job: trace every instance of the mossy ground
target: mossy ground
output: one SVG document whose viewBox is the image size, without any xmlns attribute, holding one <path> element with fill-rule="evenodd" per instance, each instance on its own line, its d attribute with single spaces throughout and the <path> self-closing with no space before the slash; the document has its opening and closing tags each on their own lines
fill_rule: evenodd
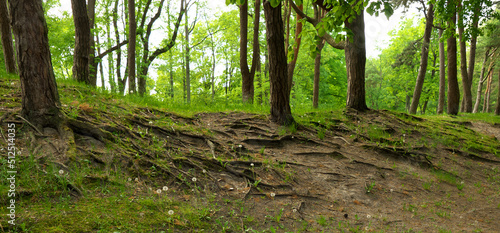
<svg viewBox="0 0 500 233">
<path fill-rule="evenodd" d="M 294 110 L 294 116 L 298 124 L 288 127 L 279 127 L 268 120 L 267 106 L 219 105 L 175 105 L 148 98 L 122 97 L 67 81 L 59 81 L 62 110 L 67 117 L 67 129 L 73 136 L 68 148 L 61 150 L 56 133 L 49 129 L 42 129 L 43 135 L 38 135 L 29 124 L 16 116 L 20 111 L 20 89 L 18 80 L 13 77 L 0 81 L 0 124 L 5 135 L 8 123 L 16 123 L 16 145 L 21 153 L 17 157 L 16 226 L 8 224 L 6 215 L 2 214 L 1 232 L 300 232 L 423 232 L 492 231 L 500 227 L 500 166 L 500 117 L 489 114 L 465 114 L 457 116 L 415 116 L 389 111 L 371 111 L 363 113 L 347 110 Z M 8 212 L 7 153 L 2 153 L 0 199 L 3 214 Z M 1 148 L 7 148 L 3 140 Z"/>
</svg>

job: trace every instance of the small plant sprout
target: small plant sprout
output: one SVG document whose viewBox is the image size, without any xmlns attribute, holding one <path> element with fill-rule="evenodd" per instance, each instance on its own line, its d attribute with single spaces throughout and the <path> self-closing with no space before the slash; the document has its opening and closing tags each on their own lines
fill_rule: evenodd
<svg viewBox="0 0 500 233">
<path fill-rule="evenodd" d="M 163 188 L 162 188 L 164 192 L 168 191 L 169 188 L 167 186 L 163 186 Z"/>
<path fill-rule="evenodd" d="M 169 215 L 173 215 L 174 213 L 174 211 L 173 210 L 169 210 L 168 213 Z"/>
<path fill-rule="evenodd" d="M 64 170 L 59 170 L 59 174 L 62 175 L 64 174 Z"/>
<path fill-rule="evenodd" d="M 198 180 L 196 179 L 198 178 L 194 177 L 192 179 L 193 182 L 196 182 Z"/>
</svg>

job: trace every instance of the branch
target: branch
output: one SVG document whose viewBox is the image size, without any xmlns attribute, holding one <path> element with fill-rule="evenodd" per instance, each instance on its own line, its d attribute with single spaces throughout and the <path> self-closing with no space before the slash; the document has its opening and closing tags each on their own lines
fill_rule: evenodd
<svg viewBox="0 0 500 233">
<path fill-rule="evenodd" d="M 319 22 L 315 19 L 308 16 L 296 6 L 296 4 L 292 1 L 290 1 L 290 4 L 296 13 L 303 18 L 305 18 L 307 22 L 311 23 L 312 25 L 316 27 L 316 26 Z M 345 49 L 346 42 L 344 41 L 337 43 L 333 37 L 332 37 L 327 33 L 326 32 L 322 38 L 330 45 L 335 48 L 340 49 Z"/>
<path fill-rule="evenodd" d="M 101 59 L 110 53 L 120 48 L 124 45 L 128 44 L 128 40 L 125 40 L 120 43 L 116 45 L 115 46 L 110 48 L 97 56 L 100 60 Z"/>
</svg>

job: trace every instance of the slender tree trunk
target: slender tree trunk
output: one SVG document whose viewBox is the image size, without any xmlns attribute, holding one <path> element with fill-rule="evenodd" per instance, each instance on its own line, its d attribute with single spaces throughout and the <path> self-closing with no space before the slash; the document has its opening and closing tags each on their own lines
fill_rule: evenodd
<svg viewBox="0 0 500 233">
<path fill-rule="evenodd" d="M 318 108 L 319 96 L 319 87 L 320 77 L 321 57 L 321 53 L 324 46 L 324 41 L 321 37 L 317 42 L 317 53 L 315 58 L 314 69 L 314 75 L 313 94 L 313 108 Z"/>
<path fill-rule="evenodd" d="M 191 102 L 190 82 L 190 55 L 189 34 L 188 15 L 189 14 L 186 14 L 185 21 L 185 69 L 185 80 L 186 96 L 186 100 L 188 104 Z"/>
<path fill-rule="evenodd" d="M 485 55 L 483 60 L 481 72 L 480 77 L 478 81 L 478 84 L 476 98 L 475 104 L 473 109 L 473 113 L 477 113 L 479 109 L 480 102 L 481 100 L 482 86 L 485 80 L 484 76 L 486 68 L 486 64 L 489 56 L 489 53 L 491 49 L 491 47 L 490 47 L 485 51 Z"/>
<path fill-rule="evenodd" d="M 256 0 L 255 5 L 254 31 L 253 40 L 253 46 L 252 65 L 250 69 L 248 67 L 247 57 L 248 57 L 247 39 L 248 31 L 248 0 L 245 0 L 244 4 L 240 6 L 240 68 L 242 76 L 242 101 L 245 103 L 253 103 L 254 95 L 254 82 L 255 72 L 257 64 L 261 64 L 258 60 L 260 59 L 259 30 L 260 12 L 260 0 Z"/>
<path fill-rule="evenodd" d="M 100 61 L 96 57 L 95 53 L 96 49 L 95 50 L 96 45 L 94 37 L 95 15 L 95 7 L 96 1 L 94 0 L 88 0 L 88 6 L 87 6 L 89 22 L 90 32 L 90 37 L 89 44 L 90 42 L 89 61 L 89 79 L 91 83 L 92 86 L 96 86 L 97 78 L 97 69 L 98 64 Z M 119 43 L 119 41 L 116 42 Z"/>
<path fill-rule="evenodd" d="M 62 115 L 59 110 L 60 104 L 56 81 L 54 76 L 48 40 L 48 32 L 41 0 L 9 0 L 9 6 L 13 33 L 16 41 L 15 45 L 21 84 L 22 107 L 21 114 L 34 125 L 40 129 L 46 126 L 52 127 L 58 129 L 62 121 Z"/>
<path fill-rule="evenodd" d="M 464 14 L 463 12 L 464 10 L 460 0 L 459 2 L 459 9 L 458 28 L 460 44 L 460 67 L 462 79 L 463 93 L 462 105 L 461 108 L 462 112 L 472 112 L 472 94 L 468 77 L 467 68 L 466 42 L 464 36 L 465 38 L 464 31 Z"/>
<path fill-rule="evenodd" d="M 71 0 L 72 6 L 73 17 L 75 28 L 75 46 L 74 51 L 73 74 L 73 79 L 77 81 L 86 83 L 88 85 L 92 85 L 89 72 L 89 57 L 91 49 L 90 46 L 90 38 L 91 40 L 89 17 L 88 19 L 86 0 Z"/>
<path fill-rule="evenodd" d="M 128 4 L 129 12 L 128 10 L 129 24 L 129 34 L 128 36 L 129 42 L 127 51 L 128 55 L 127 54 L 128 66 L 127 64 L 128 72 L 129 95 L 136 93 L 136 88 L 135 65 L 135 61 L 136 49 L 135 51 L 136 43 L 136 30 L 135 7 L 135 0 L 128 0 Z"/>
<path fill-rule="evenodd" d="M 412 100 L 409 112 L 411 114 L 415 114 L 418 106 L 427 70 L 428 62 L 428 56 L 429 52 L 430 40 L 431 35 L 434 16 L 433 4 L 429 2 L 429 7 L 427 12 L 426 23 L 423 39 L 420 64 L 419 72 L 417 78 Z"/>
<path fill-rule="evenodd" d="M 482 111 L 483 113 L 487 113 L 489 112 L 490 104 L 491 89 L 492 79 L 492 72 L 489 72 L 487 80 L 487 87 L 485 92 L 485 96 L 483 105 L 483 109 Z"/>
<path fill-rule="evenodd" d="M 212 51 L 212 64 L 211 77 L 211 81 L 212 97 L 212 101 L 215 100 L 215 64 L 216 62 L 215 51 L 216 53 L 215 48 L 214 42 L 212 37 L 212 45 L 211 43 Z"/>
<path fill-rule="evenodd" d="M 468 86 L 464 88 L 468 89 L 467 90 L 463 92 L 465 93 L 469 92 L 471 96 L 469 99 L 470 103 L 465 103 L 465 112 L 471 112 L 473 111 L 472 102 L 472 87 L 473 79 L 475 64 L 476 51 L 477 37 L 477 33 L 473 31 L 471 37 L 470 45 L 469 58 L 468 72 L 467 77 L 467 82 Z M 473 17 L 472 21 L 473 21 L 472 25 L 473 29 L 477 29 L 478 27 L 480 10 L 482 2 L 478 1 L 477 1 L 472 4 L 475 4 L 473 12 Z"/>
<path fill-rule="evenodd" d="M 292 116 L 289 101 L 290 103 L 290 96 L 287 92 L 288 87 L 287 64 L 287 60 L 285 54 L 283 23 L 281 15 L 281 3 L 276 7 L 273 8 L 268 0 L 264 0 L 263 4 L 266 21 L 266 39 L 268 44 L 270 83 L 270 91 L 271 119 L 272 121 L 282 125 L 289 125 L 294 123 L 294 120 Z"/>
<path fill-rule="evenodd" d="M 298 14 L 296 14 L 296 19 L 295 40 L 295 44 L 293 50 L 293 58 L 288 65 L 288 79 L 289 91 L 287 92 L 291 93 L 291 91 L 293 84 L 293 78 L 294 70 L 296 66 L 299 51 L 301 43 L 301 37 L 300 35 L 302 31 L 302 23 L 299 21 L 303 18 Z M 303 6 L 302 4 L 297 7 L 301 10 L 303 10 Z M 318 17 L 321 17 L 320 14 L 318 11 Z"/>
<path fill-rule="evenodd" d="M 453 115 L 457 115 L 459 110 L 460 100 L 460 95 L 457 77 L 457 43 L 456 39 L 452 34 L 447 40 L 447 46 L 448 68 L 448 104 L 447 113 Z M 454 29 L 456 20 L 456 10 L 448 24 L 448 28 Z M 450 2 L 451 0 L 447 1 Z M 454 30 L 451 31 L 454 32 Z"/>
<path fill-rule="evenodd" d="M 498 70 L 498 87 L 497 100 L 495 112 L 496 115 L 500 115 L 500 67 Z"/>
<path fill-rule="evenodd" d="M 440 40 L 439 45 L 439 58 L 440 62 L 439 69 L 439 78 L 440 76 L 439 83 L 439 96 L 438 101 L 437 114 L 441 114 L 444 112 L 445 98 L 446 94 L 445 92 L 446 80 L 445 59 L 446 61 L 445 55 L 444 42 Z M 443 29 L 439 29 L 439 37 L 441 40 L 443 33 Z"/>
<path fill-rule="evenodd" d="M 111 92 L 114 93 L 116 92 L 116 83 L 114 79 L 114 73 L 115 71 L 113 53 L 109 54 L 107 58 L 108 62 L 108 82 L 110 86 Z M 111 42 L 112 44 L 111 35 L 111 26 L 108 22 L 108 24 L 106 24 L 106 34 L 108 46 L 107 47 L 108 51 L 111 47 Z M 109 5 L 106 5 L 105 15 L 109 17 L 110 16 L 109 11 L 109 7 L 111 6 L 111 2 L 108 2 Z"/>
<path fill-rule="evenodd" d="M 118 88 L 118 92 L 122 95 L 124 94 L 127 80 L 127 75 L 124 76 L 122 80 L 121 75 L 121 60 L 122 54 L 121 49 L 118 49 L 117 53 L 116 64 L 116 72 Z M 113 23 L 116 40 L 116 41 L 120 41 L 120 35 L 118 25 L 118 6 L 120 1 L 116 0 L 115 3 L 112 14 L 113 14 Z"/>
<path fill-rule="evenodd" d="M 1 38 L 3 49 L 5 66 L 8 73 L 15 74 L 16 72 L 15 56 L 14 51 L 12 36 L 12 32 L 9 17 L 9 11 L 7 5 L 7 0 L 0 0 L 0 24 Z"/>
<path fill-rule="evenodd" d="M 345 50 L 346 65 L 347 71 L 348 83 L 347 100 L 346 107 L 356 109 L 354 110 L 363 111 L 368 110 L 365 98 L 365 76 L 366 54 L 364 26 L 364 15 L 362 9 L 353 21 L 349 23 L 347 18 L 344 25 L 353 32 L 353 37 L 347 40 Z"/>
<path fill-rule="evenodd" d="M 101 87 L 105 89 L 105 80 L 103 68 L 103 63 L 101 62 L 97 63 L 99 64 L 99 69 L 101 80 Z M 97 44 L 100 44 L 99 40 L 99 36 L 97 34 L 96 36 L 96 40 Z M 100 47 L 98 47 L 97 50 L 100 55 Z"/>
</svg>

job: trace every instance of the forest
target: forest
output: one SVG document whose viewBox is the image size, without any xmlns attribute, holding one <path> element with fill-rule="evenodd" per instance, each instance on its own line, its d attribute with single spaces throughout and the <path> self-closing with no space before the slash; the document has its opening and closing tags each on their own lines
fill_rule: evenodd
<svg viewBox="0 0 500 233">
<path fill-rule="evenodd" d="M 491 232 L 500 226 L 500 1 L 490 0 L 236 0 L 217 1 L 197 0 L 0 0 L 0 28 L 2 49 L 0 59 L 0 205 L 5 217 L 0 224 L 2 232 L 395 232 Z M 384 41 L 376 41 L 376 48 L 371 48 L 373 17 L 393 18 L 400 17 L 395 25 L 377 25 L 391 28 Z"/>
</svg>

